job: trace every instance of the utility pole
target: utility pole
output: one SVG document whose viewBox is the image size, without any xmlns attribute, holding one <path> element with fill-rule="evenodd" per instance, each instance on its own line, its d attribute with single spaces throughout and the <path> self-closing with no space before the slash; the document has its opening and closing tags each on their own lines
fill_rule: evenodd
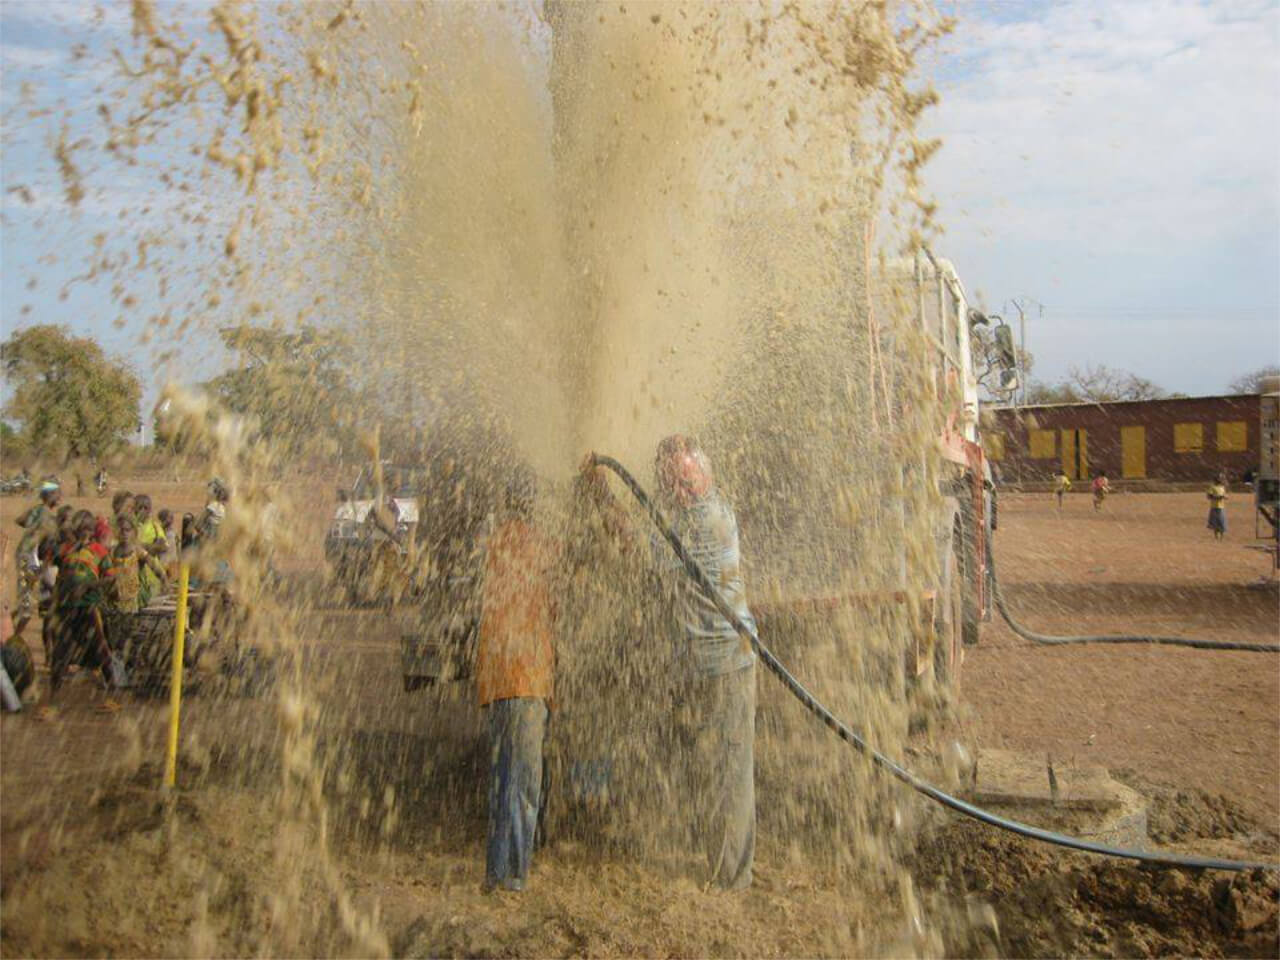
<svg viewBox="0 0 1280 960">
<path fill-rule="evenodd" d="M 1021 392 L 1021 405 L 1025 406 L 1027 401 L 1026 394 L 1026 374 L 1024 362 L 1025 352 L 1025 314 L 1023 306 L 1018 299 L 1013 299 L 1013 304 L 1019 314 L 1019 349 L 1016 357 L 1018 372 L 1018 387 Z"/>
<path fill-rule="evenodd" d="M 1037 306 L 1039 320 L 1043 322 L 1044 305 L 1036 299 L 1024 295 L 1011 301 L 1019 314 L 1019 349 L 1017 358 L 1019 374 L 1019 384 L 1022 395 L 1022 405 L 1025 406 L 1027 402 L 1027 373 L 1024 363 L 1026 352 L 1026 327 L 1025 304 L 1033 304 Z"/>
</svg>

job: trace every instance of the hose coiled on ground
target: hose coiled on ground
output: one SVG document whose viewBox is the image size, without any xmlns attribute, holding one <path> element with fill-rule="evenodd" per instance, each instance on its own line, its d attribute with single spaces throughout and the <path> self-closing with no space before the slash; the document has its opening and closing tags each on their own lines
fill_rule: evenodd
<svg viewBox="0 0 1280 960">
<path fill-rule="evenodd" d="M 1022 638 L 1039 645 L 1052 646 L 1083 644 L 1145 644 L 1188 647 L 1197 649 L 1226 650 L 1249 652 L 1280 653 L 1280 644 L 1242 643 L 1191 638 L 1141 635 L 1096 635 L 1062 636 L 1041 634 L 1033 631 L 1014 619 L 1003 596 L 996 573 L 993 550 L 988 538 L 987 557 L 993 596 L 997 609 L 1012 631 Z"/>
<path fill-rule="evenodd" d="M 1086 852 L 1140 861 L 1160 866 L 1237 871 L 1260 869 L 1280 871 L 1280 865 L 1158 852 L 1110 846 L 1007 819 L 959 799 L 924 781 L 872 747 L 858 734 L 836 717 L 803 686 L 761 641 L 756 633 L 739 619 L 698 563 L 689 555 L 680 539 L 634 477 L 614 458 L 592 454 L 591 465 L 607 467 L 622 480 L 669 544 L 689 576 L 739 634 L 748 639 L 759 658 L 809 712 L 818 718 L 838 737 L 872 759 L 875 764 L 918 792 L 946 807 L 980 822 L 1032 839 Z"/>
</svg>

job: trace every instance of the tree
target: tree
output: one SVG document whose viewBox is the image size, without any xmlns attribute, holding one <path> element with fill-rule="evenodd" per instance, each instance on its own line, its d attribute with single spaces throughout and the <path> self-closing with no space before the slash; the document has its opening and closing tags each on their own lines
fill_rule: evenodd
<svg viewBox="0 0 1280 960">
<path fill-rule="evenodd" d="M 1027 404 L 1053 404 L 1057 403 L 1126 401 L 1158 399 L 1169 396 L 1166 391 L 1153 382 L 1130 372 L 1101 365 L 1069 368 L 1067 378 L 1054 385 L 1034 381 L 1028 385 Z"/>
<path fill-rule="evenodd" d="M 1232 380 L 1228 386 L 1228 392 L 1235 394 L 1257 394 L 1261 392 L 1262 381 L 1266 378 L 1280 376 L 1280 365 L 1270 364 L 1248 373 L 1244 374 Z"/>
<path fill-rule="evenodd" d="M 24 459 L 28 454 L 28 448 L 24 437 L 8 423 L 0 420 L 0 461 L 11 465 L 17 460 Z"/>
<path fill-rule="evenodd" d="M 1083 400 L 1095 402 L 1160 399 L 1167 393 L 1152 381 L 1127 371 L 1111 368 L 1100 364 L 1096 366 L 1087 365 L 1083 368 L 1069 367 L 1067 383 L 1080 394 Z"/>
<path fill-rule="evenodd" d="M 292 456 L 306 452 L 329 452 L 352 447 L 353 390 L 342 362 L 347 355 L 345 343 L 339 335 L 304 325 L 295 332 L 243 325 L 219 331 L 225 346 L 241 354 L 242 365 L 209 381 L 205 387 L 229 411 L 256 419 L 258 434 Z"/>
<path fill-rule="evenodd" d="M 1027 386 L 1026 393 L 1026 403 L 1030 405 L 1043 405 L 1082 402 L 1084 398 L 1069 384 L 1065 382 L 1051 385 L 1041 381 L 1030 381 Z"/>
<path fill-rule="evenodd" d="M 64 457 L 67 463 L 78 457 L 101 458 L 123 443 L 138 426 L 141 384 L 125 363 L 108 358 L 95 339 L 72 337 L 64 328 L 54 325 L 38 325 L 17 331 L 0 346 L 0 359 L 13 393 L 3 412 L 20 424 L 21 433 L 31 452 Z"/>
</svg>

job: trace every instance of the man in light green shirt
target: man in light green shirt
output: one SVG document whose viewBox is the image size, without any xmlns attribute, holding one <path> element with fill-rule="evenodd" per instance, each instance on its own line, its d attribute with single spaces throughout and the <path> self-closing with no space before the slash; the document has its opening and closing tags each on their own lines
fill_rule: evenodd
<svg viewBox="0 0 1280 960">
<path fill-rule="evenodd" d="M 152 505 L 150 497 L 144 494 L 138 494 L 134 499 L 134 514 L 137 542 L 146 552 L 159 561 L 165 554 L 168 547 L 166 533 L 160 522 L 152 514 Z M 142 565 L 141 576 L 142 581 L 140 595 L 147 597 L 155 596 L 163 582 L 150 565 Z"/>
</svg>

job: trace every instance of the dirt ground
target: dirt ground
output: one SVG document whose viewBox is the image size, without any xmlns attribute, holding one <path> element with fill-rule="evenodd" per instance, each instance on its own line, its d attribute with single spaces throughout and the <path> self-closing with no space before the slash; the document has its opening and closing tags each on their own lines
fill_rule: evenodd
<svg viewBox="0 0 1280 960">
<path fill-rule="evenodd" d="M 1141 646 L 1034 647 L 1012 633 L 998 616 L 983 628 L 982 643 L 966 653 L 963 682 L 969 729 L 977 742 L 1135 771 L 1152 783 L 1225 795 L 1271 832 L 1280 832 L 1280 664 L 1274 655 Z M 1242 642 L 1280 641 L 1280 611 L 1276 589 L 1253 586 L 1270 569 L 1266 555 L 1254 550 L 1252 506 L 1247 494 L 1236 494 L 1228 505 L 1229 539 L 1215 543 L 1205 525 L 1207 511 L 1202 493 L 1115 495 L 1096 513 L 1087 495 L 1069 496 L 1060 515 L 1050 495 L 1015 495 L 1002 498 L 996 542 L 998 568 L 1008 602 L 1025 626 L 1046 634 L 1154 633 Z"/>
<path fill-rule="evenodd" d="M 327 694 L 308 736 L 299 735 L 292 705 L 275 699 L 186 702 L 177 795 L 157 790 L 167 712 L 162 702 L 133 699 L 116 715 L 97 713 L 100 695 L 88 678 L 75 678 L 54 721 L 5 715 L 0 732 L 0 951 L 9 956 L 319 955 L 496 956 L 1099 955 L 1277 956 L 1280 896 L 1275 874 L 1152 870 L 1033 844 L 917 803 L 915 844 L 902 863 L 910 884 L 806 860 L 762 808 L 755 886 L 743 895 L 702 889 L 692 855 L 636 861 L 624 842 L 601 847 L 558 836 L 537 854 L 530 890 L 522 896 L 482 894 L 483 760 L 474 710 L 399 690 L 395 627 L 379 613 L 322 610 L 304 622 L 300 670 L 324 679 Z M 1151 843 L 1171 849 L 1271 861 L 1280 856 L 1280 668 L 1274 655 L 1131 647 L 1037 648 L 992 622 L 965 658 L 959 718 L 946 733 L 972 747 L 1006 747 L 1071 762 L 1102 763 L 1149 798 Z M 1230 540 L 1211 542 L 1200 494 L 1115 495 L 1099 515 L 1081 495 L 1058 514 L 1049 496 L 1004 496 L 997 545 L 1006 595 L 1026 624 L 1042 631 L 1150 631 L 1271 643 L 1280 638 L 1276 590 L 1248 586 L 1267 570 L 1263 555 L 1244 548 L 1253 523 L 1244 494 L 1229 503 Z M 155 484 L 156 505 L 190 510 L 201 500 L 199 485 Z M 338 777 L 311 778 L 309 757 L 345 750 Z M 296 521 L 320 537 L 328 510 L 316 507 Z M 314 481 L 309 503 L 329 504 L 332 484 Z M 438 737 L 443 712 L 470 718 Z M 20 502 L 5 499 L 0 518 L 8 531 Z M 285 561 L 306 571 L 317 551 Z M 761 710 L 788 708 L 763 696 Z"/>
</svg>

